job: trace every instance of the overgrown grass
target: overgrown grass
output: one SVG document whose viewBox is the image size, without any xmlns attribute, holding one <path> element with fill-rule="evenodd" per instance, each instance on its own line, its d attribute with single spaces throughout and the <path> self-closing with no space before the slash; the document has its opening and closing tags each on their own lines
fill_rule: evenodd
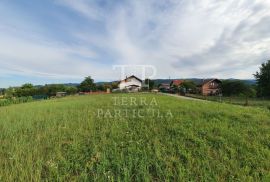
<svg viewBox="0 0 270 182">
<path fill-rule="evenodd" d="M 0 181 L 82 181 L 86 180 L 97 181 L 177 181 L 181 180 L 198 181 L 249 181 L 270 180 L 270 111 L 264 108 L 244 107 L 220 103 L 201 102 L 177 99 L 172 97 L 150 94 L 113 94 L 109 95 L 99 95 L 68 97 L 67 98 L 0 107 Z M 124 97 L 147 98 L 147 105 L 135 105 L 130 103 L 123 105 L 115 105 L 112 97 Z M 98 115 L 98 110 L 111 111 L 128 108 L 130 112 L 126 116 L 110 118 L 109 115 Z M 131 114 L 133 109 L 144 110 L 152 108 L 160 110 L 160 115 L 149 115 L 142 117 L 135 117 Z M 149 105 L 152 98 L 156 99 L 157 105 Z M 174 117 L 164 117 L 169 110 Z"/>
<path fill-rule="evenodd" d="M 239 105 L 245 106 L 245 105 L 258 107 L 262 107 L 269 108 L 270 111 L 270 101 L 269 99 L 257 98 L 248 98 L 248 100 L 247 101 L 245 97 L 227 97 L 221 96 L 223 97 L 215 96 L 205 96 L 193 94 L 187 94 L 186 96 L 200 99 L 212 101 L 227 103 Z M 245 102 L 248 101 L 248 103 Z"/>
<path fill-rule="evenodd" d="M 5 106 L 11 105 L 14 104 L 19 104 L 23 103 L 32 102 L 33 100 L 34 99 L 30 96 L 28 97 L 20 97 L 16 98 L 4 99 L 0 99 L 0 107 Z"/>
</svg>

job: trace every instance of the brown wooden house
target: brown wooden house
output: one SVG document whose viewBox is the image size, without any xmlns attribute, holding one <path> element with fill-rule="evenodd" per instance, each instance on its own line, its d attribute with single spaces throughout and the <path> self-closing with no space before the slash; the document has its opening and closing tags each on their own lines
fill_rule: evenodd
<svg viewBox="0 0 270 182">
<path fill-rule="evenodd" d="M 200 94 L 205 95 L 217 95 L 221 93 L 221 81 L 218 79 L 202 79 L 204 80 L 200 80 L 198 84 L 197 82 L 197 89 Z"/>
</svg>

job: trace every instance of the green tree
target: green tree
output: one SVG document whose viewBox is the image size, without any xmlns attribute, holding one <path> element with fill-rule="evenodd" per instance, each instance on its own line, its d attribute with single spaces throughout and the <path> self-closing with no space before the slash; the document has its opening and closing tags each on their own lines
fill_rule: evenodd
<svg viewBox="0 0 270 182">
<path fill-rule="evenodd" d="M 25 84 L 24 84 L 20 87 L 23 89 L 32 89 L 34 87 L 31 83 L 27 83 Z"/>
<path fill-rule="evenodd" d="M 222 83 L 222 87 L 221 85 L 223 95 L 226 96 L 240 96 L 251 97 L 255 97 L 256 95 L 256 91 L 253 87 L 252 85 L 249 85 L 240 80 L 224 80 Z"/>
<path fill-rule="evenodd" d="M 40 88 L 40 89 L 39 93 L 42 94 L 50 96 L 55 96 L 57 92 L 64 92 L 66 91 L 66 87 L 62 84 L 49 84 L 47 85 L 46 85 Z"/>
<path fill-rule="evenodd" d="M 255 77 L 257 81 L 257 88 L 258 94 L 259 96 L 263 96 L 270 97 L 270 60 L 268 60 L 268 61 L 262 64 L 259 71 L 254 74 Z"/>
<path fill-rule="evenodd" d="M 118 87 L 118 82 L 112 82 L 111 85 L 111 89 L 117 89 Z"/>
<path fill-rule="evenodd" d="M 15 89 L 11 87 L 9 87 L 9 88 L 5 90 L 5 96 L 6 98 L 10 98 L 15 97 Z"/>
<path fill-rule="evenodd" d="M 78 91 L 77 87 L 73 86 L 67 86 L 69 87 L 65 87 L 65 91 L 66 91 L 68 95 L 76 94 Z"/>
<path fill-rule="evenodd" d="M 37 88 L 35 88 L 31 83 L 27 83 L 25 84 L 24 84 L 20 87 L 15 89 L 15 96 L 20 97 L 34 96 L 37 92 Z"/>
<path fill-rule="evenodd" d="M 4 95 L 5 94 L 5 90 L 7 89 L 0 89 L 0 95 Z"/>
<path fill-rule="evenodd" d="M 154 87 L 155 82 L 153 80 L 149 79 L 145 79 L 145 83 L 148 87 L 149 85 L 149 90 L 152 90 Z"/>
<path fill-rule="evenodd" d="M 100 91 L 105 91 L 106 89 L 105 90 L 105 85 L 104 84 L 100 84 L 96 86 L 97 90 Z"/>
<path fill-rule="evenodd" d="M 96 90 L 96 86 L 93 79 L 89 76 L 85 78 L 83 82 L 81 82 L 81 83 L 78 88 L 79 88 L 80 91 L 85 92 L 95 91 Z"/>
<path fill-rule="evenodd" d="M 186 91 L 189 92 L 195 92 L 196 90 L 196 84 L 192 81 L 184 81 L 180 86 L 181 91 L 184 87 Z"/>
</svg>

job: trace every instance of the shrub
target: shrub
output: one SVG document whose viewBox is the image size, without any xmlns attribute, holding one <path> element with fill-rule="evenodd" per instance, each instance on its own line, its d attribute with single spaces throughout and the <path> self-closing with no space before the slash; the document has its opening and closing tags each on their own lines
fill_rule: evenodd
<svg viewBox="0 0 270 182">
<path fill-rule="evenodd" d="M 7 106 L 13 104 L 17 104 L 29 102 L 33 101 L 33 98 L 31 97 L 20 97 L 16 98 L 11 98 L 0 101 L 0 107 L 3 106 Z"/>
</svg>

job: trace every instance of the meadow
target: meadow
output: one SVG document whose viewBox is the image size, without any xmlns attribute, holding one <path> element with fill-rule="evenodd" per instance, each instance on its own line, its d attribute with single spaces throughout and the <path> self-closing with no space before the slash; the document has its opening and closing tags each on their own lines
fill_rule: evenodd
<svg viewBox="0 0 270 182">
<path fill-rule="evenodd" d="M 18 104 L 30 102 L 34 101 L 34 99 L 30 96 L 28 97 L 23 97 L 15 98 L 3 99 L 5 98 L 0 99 L 0 107 L 5 106 L 16 104 Z"/>
<path fill-rule="evenodd" d="M 223 103 L 182 100 L 177 98 L 154 94 L 108 94 L 106 95 L 74 96 L 59 99 L 55 99 L 0 107 L 0 181 L 178 181 L 183 180 L 190 181 L 270 181 L 270 112 L 267 108 L 251 107 L 245 107 Z"/>
<path fill-rule="evenodd" d="M 223 97 L 215 96 L 205 96 L 194 94 L 188 94 L 185 96 L 190 97 L 205 100 L 219 102 L 233 104 L 245 106 L 260 107 L 264 107 L 269 109 L 270 111 L 270 99 L 264 98 L 250 98 L 246 99 L 245 97 L 238 97 L 234 96 L 230 97 L 222 96 Z"/>
</svg>

